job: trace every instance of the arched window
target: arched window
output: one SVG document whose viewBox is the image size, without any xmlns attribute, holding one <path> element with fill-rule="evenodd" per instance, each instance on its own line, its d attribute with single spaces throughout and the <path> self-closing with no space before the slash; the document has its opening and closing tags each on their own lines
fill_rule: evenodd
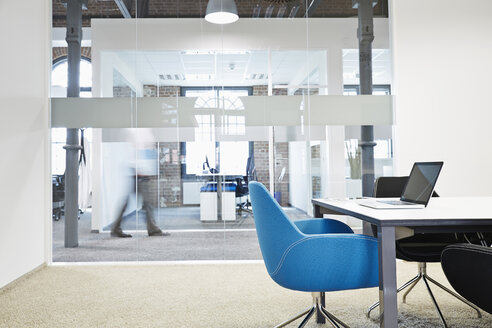
<svg viewBox="0 0 492 328">
<path fill-rule="evenodd" d="M 51 93 L 52 97 L 67 97 L 67 92 L 68 79 L 67 72 L 68 66 L 67 57 L 62 57 L 62 58 L 54 62 L 52 70 Z M 92 97 L 92 66 L 91 62 L 87 59 L 82 57 L 80 64 L 80 97 Z"/>
</svg>

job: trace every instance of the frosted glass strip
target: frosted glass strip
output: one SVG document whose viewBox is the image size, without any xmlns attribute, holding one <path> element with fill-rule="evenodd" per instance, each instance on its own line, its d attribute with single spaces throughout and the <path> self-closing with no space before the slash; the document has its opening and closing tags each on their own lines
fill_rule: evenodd
<svg viewBox="0 0 492 328">
<path fill-rule="evenodd" d="M 52 127 L 62 127 L 79 128 L 83 127 L 112 128 L 147 127 L 151 128 L 164 127 L 198 127 L 196 116 L 215 116 L 216 127 L 222 126 L 223 118 L 235 116 L 244 117 L 245 126 L 290 126 L 313 125 L 393 125 L 393 96 L 251 96 L 240 98 L 243 104 L 240 109 L 204 108 L 199 108 L 197 98 L 185 97 L 153 98 L 52 98 Z"/>
</svg>

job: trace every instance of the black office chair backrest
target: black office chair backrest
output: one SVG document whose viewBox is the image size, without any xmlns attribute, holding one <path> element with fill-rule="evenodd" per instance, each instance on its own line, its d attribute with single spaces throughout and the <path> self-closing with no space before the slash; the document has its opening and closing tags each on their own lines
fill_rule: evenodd
<svg viewBox="0 0 492 328">
<path fill-rule="evenodd" d="M 235 197 L 241 197 L 249 195 L 249 190 L 248 185 L 244 183 L 244 179 L 242 178 L 236 178 L 236 184 Z"/>
<path fill-rule="evenodd" d="M 443 247 L 452 242 L 456 242 L 454 234 L 416 234 L 416 235 L 402 239 L 396 242 L 396 249 L 397 257 L 404 260 L 422 262 L 439 262 Z M 408 179 L 408 176 L 402 176 L 398 177 L 392 176 L 385 176 L 376 179 L 373 191 L 373 197 L 400 197 Z M 374 236 L 377 236 L 377 228 L 373 224 L 372 229 Z M 439 197 L 437 193 L 434 191 L 432 197 Z M 433 246 L 433 242 L 437 244 L 437 246 Z"/>
<path fill-rule="evenodd" d="M 384 176 L 376 179 L 374 186 L 373 193 L 373 197 L 381 198 L 382 197 L 401 197 L 402 193 L 408 179 L 408 176 Z M 434 190 L 432 197 L 439 197 L 437 193 Z"/>
<path fill-rule="evenodd" d="M 249 156 L 251 157 L 248 157 L 246 168 L 246 174 L 244 178 L 246 184 L 247 184 L 251 181 L 256 181 L 257 179 L 256 174 L 256 170 L 253 156 Z"/>
<path fill-rule="evenodd" d="M 468 300 L 487 312 L 492 313 L 492 299 L 490 295 L 492 288 L 492 253 L 492 248 L 470 244 L 454 244 L 446 247 L 442 253 L 441 260 L 442 268 L 451 286 L 461 295 Z"/>
<path fill-rule="evenodd" d="M 408 176 L 395 177 L 391 176 L 392 177 L 380 177 L 376 179 L 374 186 L 373 193 L 373 197 L 399 197 L 402 193 L 406 183 L 408 179 Z"/>
</svg>

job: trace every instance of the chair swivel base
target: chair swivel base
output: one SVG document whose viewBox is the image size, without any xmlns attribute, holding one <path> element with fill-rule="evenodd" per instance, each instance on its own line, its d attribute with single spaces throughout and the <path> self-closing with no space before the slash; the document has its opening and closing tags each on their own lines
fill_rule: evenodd
<svg viewBox="0 0 492 328">
<path fill-rule="evenodd" d="M 300 328 L 304 327 L 316 312 L 321 313 L 334 327 L 339 328 L 341 327 L 348 328 L 350 327 L 344 323 L 326 310 L 322 305 L 321 300 L 322 292 L 313 292 L 312 295 L 313 299 L 313 303 L 311 307 L 307 309 L 303 312 L 288 320 L 274 327 L 275 328 L 279 328 L 283 327 L 304 316 L 304 318 L 298 327 Z"/>
<path fill-rule="evenodd" d="M 407 282 L 397 289 L 397 293 L 408 287 L 410 287 L 403 296 L 403 303 L 406 303 L 406 297 L 409 293 L 422 278 L 430 295 L 437 312 L 444 327 L 448 327 L 435 298 L 430 288 L 429 282 L 440 288 L 461 301 L 470 307 L 474 309 L 477 313 L 477 317 L 481 319 L 481 312 L 476 306 L 430 277 L 426 272 L 426 262 L 419 262 L 418 264 L 419 270 L 418 274 L 413 278 Z M 366 315 L 367 315 L 368 319 L 372 310 L 379 306 L 379 302 L 377 302 L 372 305 L 369 308 Z"/>
</svg>

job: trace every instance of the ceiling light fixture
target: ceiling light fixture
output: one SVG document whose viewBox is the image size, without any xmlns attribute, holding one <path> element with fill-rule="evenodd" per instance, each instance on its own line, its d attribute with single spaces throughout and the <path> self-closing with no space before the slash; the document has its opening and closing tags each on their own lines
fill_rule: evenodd
<svg viewBox="0 0 492 328">
<path fill-rule="evenodd" d="M 218 24 L 227 24 L 235 22 L 239 19 L 237 8 L 234 0 L 209 0 L 206 11 L 205 20 L 211 23 Z"/>
</svg>

